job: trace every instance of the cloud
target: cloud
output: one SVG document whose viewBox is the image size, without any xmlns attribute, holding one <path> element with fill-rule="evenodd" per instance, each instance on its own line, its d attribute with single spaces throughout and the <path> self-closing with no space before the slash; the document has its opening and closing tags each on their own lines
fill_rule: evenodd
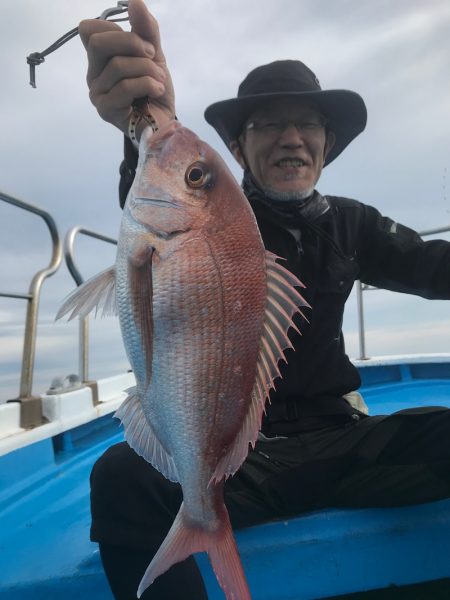
<svg viewBox="0 0 450 600">
<path fill-rule="evenodd" d="M 2 327 L 2 334 L 4 334 L 5 328 L 9 327 L 12 320 L 16 316 L 13 311 L 9 310 L 0 310 L 0 324 Z"/>
<path fill-rule="evenodd" d="M 389 354 L 395 355 L 408 354 L 445 353 L 449 353 L 450 319 L 434 323 L 418 323 L 394 327 L 379 327 L 366 331 L 366 355 L 371 357 Z M 356 331 L 346 334 L 346 345 L 348 354 L 353 357 L 359 357 L 359 340 Z"/>
</svg>

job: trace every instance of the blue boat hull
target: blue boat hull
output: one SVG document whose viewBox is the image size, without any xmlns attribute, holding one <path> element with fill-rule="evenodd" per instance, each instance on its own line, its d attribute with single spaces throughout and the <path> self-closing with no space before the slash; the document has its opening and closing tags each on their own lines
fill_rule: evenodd
<svg viewBox="0 0 450 600">
<path fill-rule="evenodd" d="M 237 540 L 254 600 L 311 600 L 347 593 L 450 577 L 450 499 L 422 505 L 391 509 L 324 510 L 306 514 L 290 520 L 269 523 L 237 532 Z M 89 475 L 92 465 L 108 446 L 121 440 L 122 436 L 109 415 L 96 421 L 12 452 L 0 457 L 0 600 L 34 600 L 94 598 L 98 600 L 112 600 L 100 563 L 97 547 L 89 541 Z M 413 406 L 439 405 L 450 406 L 450 362 L 387 364 L 362 367 L 363 392 L 372 414 L 385 414 Z M 211 600 L 223 598 L 204 555 L 198 557 Z"/>
</svg>

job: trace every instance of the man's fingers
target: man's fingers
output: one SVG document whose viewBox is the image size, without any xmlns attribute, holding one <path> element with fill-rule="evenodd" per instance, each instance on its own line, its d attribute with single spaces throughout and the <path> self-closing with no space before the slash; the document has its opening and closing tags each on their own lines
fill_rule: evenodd
<svg viewBox="0 0 450 600">
<path fill-rule="evenodd" d="M 94 96 L 107 93 L 123 79 L 134 79 L 147 76 L 151 77 L 161 84 L 164 84 L 166 77 L 165 71 L 158 66 L 152 61 L 146 58 L 121 56 L 114 56 L 108 63 L 105 68 L 96 79 L 91 82 L 91 94 Z"/>
<path fill-rule="evenodd" d="M 112 57 L 119 56 L 142 57 L 142 58 L 153 59 L 155 52 L 154 46 L 149 42 L 144 40 L 135 34 L 119 30 L 94 33 L 90 36 L 87 48 L 88 58 L 88 67 L 87 78 L 88 84 L 98 77 L 105 68 Z"/>
<path fill-rule="evenodd" d="M 81 40 L 83 44 L 86 49 L 88 48 L 89 40 L 92 34 L 93 34 L 111 31 L 122 31 L 120 27 L 115 23 L 107 20 L 91 19 L 80 21 L 79 26 L 79 35 Z"/>
<path fill-rule="evenodd" d="M 153 44 L 155 48 L 155 55 L 154 60 L 157 62 L 165 62 L 165 58 L 161 46 L 159 27 L 157 21 L 148 10 L 143 0 L 130 0 L 128 9 L 129 19 L 132 29 L 137 35 Z"/>
<path fill-rule="evenodd" d="M 161 48 L 159 30 L 156 19 L 150 14 L 142 0 L 129 0 L 129 14 L 132 31 L 124 31 L 114 22 L 99 20 L 86 20 L 81 22 L 79 26 L 80 37 L 87 51 L 88 61 L 87 79 L 91 100 L 104 120 L 110 122 L 126 133 L 128 129 L 127 121 L 132 110 L 132 104 L 136 98 L 149 97 L 152 113 L 161 122 L 173 118 L 175 113 L 173 84 Z"/>
<path fill-rule="evenodd" d="M 91 93 L 91 98 L 101 117 L 105 120 L 120 125 L 125 130 L 128 118 L 131 112 L 131 104 L 137 98 L 149 96 L 156 98 L 163 95 L 164 89 L 158 81 L 151 77 L 145 76 L 140 78 L 121 80 L 106 94 L 101 94 L 93 98 Z"/>
</svg>

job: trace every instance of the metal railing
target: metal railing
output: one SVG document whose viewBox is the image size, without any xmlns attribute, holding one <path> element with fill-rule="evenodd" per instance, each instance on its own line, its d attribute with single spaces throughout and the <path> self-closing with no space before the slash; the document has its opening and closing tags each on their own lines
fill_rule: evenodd
<svg viewBox="0 0 450 600">
<path fill-rule="evenodd" d="M 83 235 L 113 244 L 117 245 L 117 240 L 94 231 L 79 226 L 70 229 L 66 235 L 64 242 L 64 254 L 67 266 L 78 287 L 84 282 L 83 278 L 75 263 L 74 254 L 74 246 L 76 235 Z M 79 374 L 83 383 L 90 384 L 89 375 L 89 317 L 79 317 Z"/>
<path fill-rule="evenodd" d="M 35 206 L 3 193 L 0 190 L 0 200 L 37 215 L 43 219 L 49 230 L 52 242 L 52 255 L 48 266 L 40 270 L 34 275 L 30 284 L 28 293 L 23 293 L 0 291 L 0 297 L 26 300 L 27 304 L 19 396 L 16 400 L 21 403 L 21 426 L 27 428 L 35 426 L 42 422 L 42 409 L 40 396 L 32 396 L 33 373 L 35 356 L 37 323 L 40 295 L 43 282 L 57 271 L 61 263 L 63 255 L 63 249 L 55 222 L 49 213 Z M 69 230 L 64 241 L 64 254 L 67 266 L 74 280 L 78 286 L 85 281 L 75 263 L 74 254 L 74 246 L 77 235 L 83 235 L 112 244 L 117 245 L 117 240 L 95 231 L 78 226 Z M 83 383 L 91 386 L 94 382 L 89 381 L 89 321 L 86 317 L 79 319 L 79 374 Z M 358 321 L 359 351 L 359 359 L 368 359 L 366 352 L 364 315 L 363 292 L 379 289 L 356 281 L 356 290 Z M 450 226 L 446 226 L 419 232 L 422 237 L 450 232 Z"/>
<path fill-rule="evenodd" d="M 16 400 L 21 403 L 21 426 L 25 428 L 34 427 L 42 422 L 42 410 L 41 399 L 32 395 L 33 375 L 34 368 L 38 314 L 40 295 L 43 282 L 57 271 L 62 261 L 62 251 L 61 242 L 55 222 L 49 213 L 40 208 L 0 192 L 0 200 L 41 217 L 48 227 L 52 242 L 52 255 L 48 266 L 38 271 L 33 277 L 30 284 L 28 293 L 0 292 L 1 297 L 27 300 L 27 307 L 25 325 L 19 396 Z"/>
<path fill-rule="evenodd" d="M 363 284 L 358 280 L 356 283 L 356 295 L 357 303 L 358 325 L 359 353 L 358 359 L 363 360 L 368 360 L 369 358 L 366 353 L 364 315 L 363 292 L 379 290 L 379 288 Z M 450 232 L 450 225 L 438 228 L 426 230 L 418 233 L 422 237 L 427 237 L 427 236 Z"/>
</svg>

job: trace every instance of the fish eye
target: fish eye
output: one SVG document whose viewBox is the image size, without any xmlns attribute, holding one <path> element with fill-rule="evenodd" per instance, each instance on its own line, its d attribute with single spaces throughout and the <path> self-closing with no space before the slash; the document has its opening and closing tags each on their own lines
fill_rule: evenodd
<svg viewBox="0 0 450 600">
<path fill-rule="evenodd" d="M 210 172 L 207 168 L 205 164 L 200 162 L 196 162 L 191 164 L 186 171 L 185 178 L 186 182 L 189 187 L 196 189 L 204 187 L 210 182 L 211 176 Z"/>
</svg>

